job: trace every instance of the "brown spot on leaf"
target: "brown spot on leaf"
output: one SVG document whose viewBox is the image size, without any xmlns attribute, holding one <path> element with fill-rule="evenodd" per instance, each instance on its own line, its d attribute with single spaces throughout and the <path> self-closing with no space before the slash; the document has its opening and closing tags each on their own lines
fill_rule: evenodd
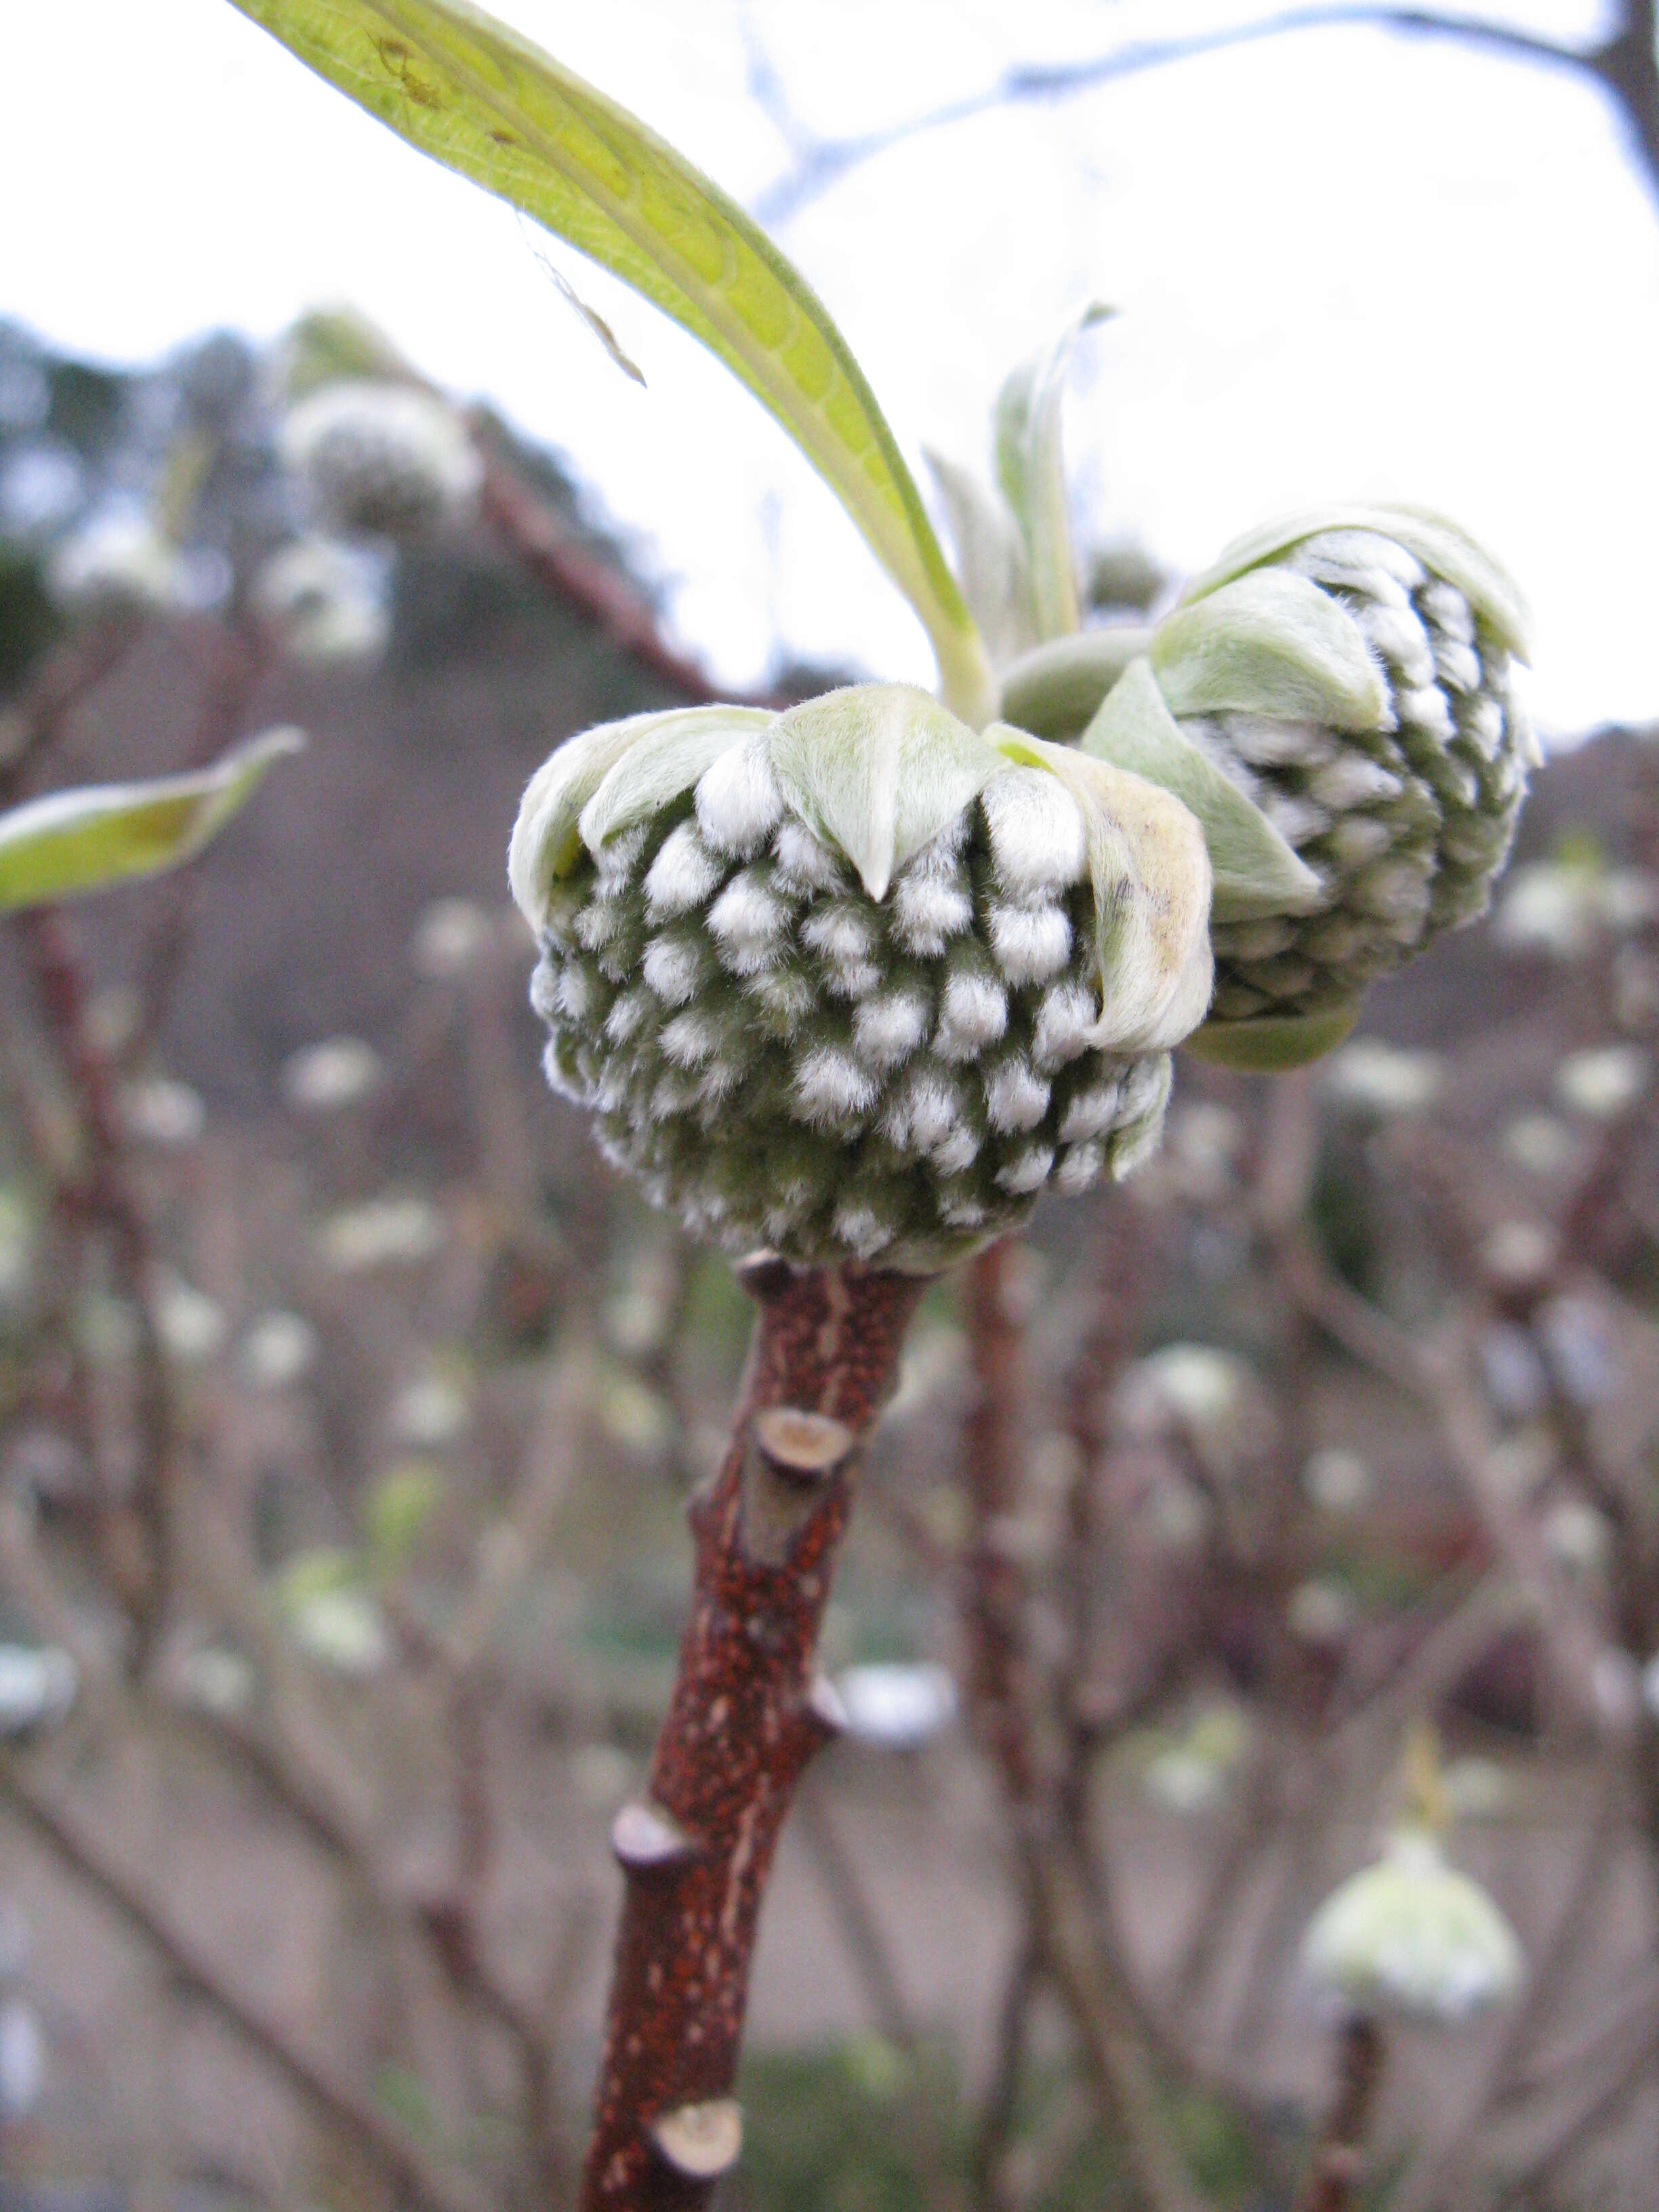
<svg viewBox="0 0 1659 2212">
<path fill-rule="evenodd" d="M 443 88 L 422 77 L 416 70 L 411 49 L 400 40 L 386 37 L 375 40 L 376 50 L 389 75 L 396 79 L 410 101 L 435 111 L 442 108 L 444 102 Z"/>
</svg>

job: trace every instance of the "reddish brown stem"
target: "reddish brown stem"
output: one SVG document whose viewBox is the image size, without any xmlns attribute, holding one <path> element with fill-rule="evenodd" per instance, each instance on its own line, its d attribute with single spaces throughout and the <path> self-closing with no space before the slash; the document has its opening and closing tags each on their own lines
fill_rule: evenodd
<svg viewBox="0 0 1659 2212">
<path fill-rule="evenodd" d="M 688 702 L 772 706 L 793 703 L 769 695 L 747 698 L 716 685 L 699 660 L 674 648 L 662 635 L 656 611 L 635 586 L 582 540 L 561 516 L 499 458 L 487 453 L 479 505 L 483 519 L 502 543 L 549 593 L 585 612 L 616 647 Z"/>
<path fill-rule="evenodd" d="M 1361 2014 L 1350 2016 L 1339 2033 L 1335 2094 L 1297 2201 L 1297 2212 L 1347 2212 L 1355 2201 L 1362 2158 L 1382 2072 L 1385 2054 L 1383 2032 L 1375 2018 Z"/>
<path fill-rule="evenodd" d="M 94 1039 L 88 1015 L 84 977 L 58 909 L 47 906 L 22 914 L 17 922 L 42 1007 L 82 1112 L 87 1164 L 81 1182 L 59 1194 L 76 1224 L 100 1224 L 110 1239 L 122 1287 L 132 1302 L 138 1326 L 136 1418 L 139 1449 L 130 1531 L 112 1518 L 106 1529 L 114 1577 L 127 1605 L 134 1632 L 133 1668 L 141 1672 L 161 1631 L 167 1600 L 177 1438 L 171 1386 L 154 1309 L 151 1231 L 126 1175 L 118 1108 L 108 1060 Z"/>
<path fill-rule="evenodd" d="M 1008 1246 L 999 1243 L 976 1257 L 967 1269 L 965 1285 L 975 1389 L 963 1432 L 963 1473 L 973 1533 L 965 1560 L 962 1603 L 968 1638 L 970 1707 L 1015 1807 L 1030 1803 L 1036 1790 L 1028 1723 L 1021 1616 L 1025 1595 L 1011 1518 L 1017 1501 L 1018 1429 L 1021 1328 L 1008 1309 Z"/>
<path fill-rule="evenodd" d="M 801 1771 L 837 1726 L 833 1694 L 813 1680 L 815 1644 L 866 1439 L 896 1380 L 900 1346 L 924 1284 L 914 1278 L 851 1269 L 798 1270 L 763 1260 L 743 1271 L 762 1308 L 727 1455 L 717 1479 L 694 1498 L 695 1589 L 672 1700 L 653 1755 L 646 1801 L 625 1808 L 612 1834 L 626 1885 L 582 2203 L 586 2212 L 649 2212 L 699 2204 L 737 2154 L 740 2129 L 731 2102 L 760 1902 L 778 1835 Z"/>
</svg>

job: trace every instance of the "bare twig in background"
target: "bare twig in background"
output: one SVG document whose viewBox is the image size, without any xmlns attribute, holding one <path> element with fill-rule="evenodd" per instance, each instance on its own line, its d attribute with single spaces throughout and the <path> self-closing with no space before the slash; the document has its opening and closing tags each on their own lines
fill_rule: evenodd
<svg viewBox="0 0 1659 2212">
<path fill-rule="evenodd" d="M 1276 11 L 1250 22 L 1186 35 L 1139 40 L 1077 63 L 1015 66 L 981 91 L 878 130 L 837 139 L 807 139 L 777 96 L 775 73 L 750 63 L 750 90 L 789 144 L 793 160 L 784 176 L 759 198 L 755 212 L 768 227 L 786 222 L 852 170 L 898 145 L 1012 106 L 1048 105 L 1157 70 L 1303 32 L 1346 27 L 1377 28 L 1413 38 L 1466 46 L 1584 76 L 1609 95 L 1620 111 L 1655 193 L 1659 193 L 1659 64 L 1655 57 L 1655 12 L 1652 0 L 1626 0 L 1617 27 L 1599 44 L 1582 47 L 1486 17 L 1448 10 L 1362 4 L 1318 6 Z"/>
<path fill-rule="evenodd" d="M 318 2113 L 342 2129 L 429 2212 L 486 2212 L 487 2199 L 372 2099 L 361 2093 L 231 1984 L 196 1940 L 87 1827 L 30 1777 L 15 1757 L 0 1760 L 0 1794 L 22 1823 L 161 1957 L 175 1977 L 283 2075 Z"/>
<path fill-rule="evenodd" d="M 684 702 L 773 706 L 793 703 L 774 694 L 744 695 L 715 684 L 697 659 L 674 647 L 664 636 L 657 611 L 628 577 L 586 544 L 506 461 L 481 444 L 486 468 L 479 501 L 484 520 L 526 569 L 559 601 L 586 614 L 619 651 L 629 656 Z"/>
</svg>

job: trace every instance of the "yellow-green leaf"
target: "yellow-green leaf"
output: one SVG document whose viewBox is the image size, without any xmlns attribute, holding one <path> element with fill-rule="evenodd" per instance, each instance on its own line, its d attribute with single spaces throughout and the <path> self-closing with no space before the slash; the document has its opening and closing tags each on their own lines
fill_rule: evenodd
<svg viewBox="0 0 1659 2212">
<path fill-rule="evenodd" d="M 297 729 L 276 729 L 228 751 L 208 769 L 148 782 L 72 788 L 36 799 L 0 816 L 0 911 L 51 902 L 175 866 L 197 854 L 246 802 L 275 759 L 301 750 L 305 739 Z"/>
<path fill-rule="evenodd" d="M 426 153 L 527 214 L 640 291 L 714 352 L 781 424 L 829 483 L 927 628 L 950 697 L 971 714 L 980 713 L 988 685 L 981 645 L 924 511 L 919 493 L 865 376 L 831 318 L 797 270 L 735 203 L 644 125 L 514 31 L 462 0 L 234 0 L 234 4 L 380 120 Z"/>
</svg>

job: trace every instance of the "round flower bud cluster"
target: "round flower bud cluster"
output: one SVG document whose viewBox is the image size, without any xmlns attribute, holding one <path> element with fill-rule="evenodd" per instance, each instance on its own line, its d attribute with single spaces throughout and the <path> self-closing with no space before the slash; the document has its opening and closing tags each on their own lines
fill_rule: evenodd
<svg viewBox="0 0 1659 2212">
<path fill-rule="evenodd" d="M 831 694 L 782 714 L 715 708 L 635 718 L 569 741 L 531 783 L 514 836 L 512 886 L 543 947 L 532 997 L 552 1032 L 545 1066 L 554 1087 L 597 1110 L 602 1150 L 642 1180 L 648 1196 L 733 1251 L 765 1244 L 804 1264 L 854 1258 L 916 1272 L 932 1270 L 1023 1221 L 1048 1183 L 1069 1193 L 1128 1167 L 1156 1138 L 1170 1085 L 1167 1050 L 1200 1019 L 1209 992 L 1209 869 L 1199 826 L 1183 806 L 1143 780 L 995 726 L 981 737 L 909 687 L 872 684 Z"/>
<path fill-rule="evenodd" d="M 283 459 L 306 482 L 326 525 L 337 530 L 394 537 L 416 535 L 466 507 L 477 489 L 483 466 L 458 415 L 436 395 L 412 385 L 352 379 L 325 386 L 294 407 L 284 419 L 280 440 Z"/>
<path fill-rule="evenodd" d="M 295 659 L 313 663 L 372 659 L 383 651 L 391 631 L 386 574 L 375 550 L 315 538 L 295 541 L 273 555 L 256 576 L 252 594 L 255 608 Z"/>
<path fill-rule="evenodd" d="M 1414 1826 L 1396 1833 L 1384 1858 L 1344 1882 L 1328 1898 L 1309 1925 L 1303 1945 L 1303 1968 L 1316 1988 L 1343 2003 L 1427 2023 L 1454 2024 L 1473 2016 L 1511 1994 L 1521 1980 L 1524 1964 L 1518 1940 L 1498 1906 L 1476 1882 L 1447 1865 L 1433 1837 Z"/>
<path fill-rule="evenodd" d="M 175 611 L 188 598 L 184 563 L 178 550 L 145 514 L 135 508 L 111 506 L 84 522 L 57 547 L 49 567 L 48 583 L 52 594 L 69 614 L 92 618 L 130 617 Z"/>
<path fill-rule="evenodd" d="M 1194 789 L 1216 773 L 1265 818 L 1280 852 L 1278 890 L 1261 882 L 1229 904 L 1218 896 L 1214 920 L 1215 997 L 1198 1048 L 1249 1065 L 1277 1065 L 1328 1048 L 1352 1024 L 1360 992 L 1441 932 L 1482 914 L 1511 841 L 1537 745 L 1511 688 L 1513 659 L 1524 651 L 1524 613 L 1513 586 L 1486 556 L 1451 525 L 1409 509 L 1354 507 L 1312 517 L 1241 541 L 1188 591 L 1083 736 L 1084 747 L 1163 781 L 1204 811 Z"/>
</svg>

